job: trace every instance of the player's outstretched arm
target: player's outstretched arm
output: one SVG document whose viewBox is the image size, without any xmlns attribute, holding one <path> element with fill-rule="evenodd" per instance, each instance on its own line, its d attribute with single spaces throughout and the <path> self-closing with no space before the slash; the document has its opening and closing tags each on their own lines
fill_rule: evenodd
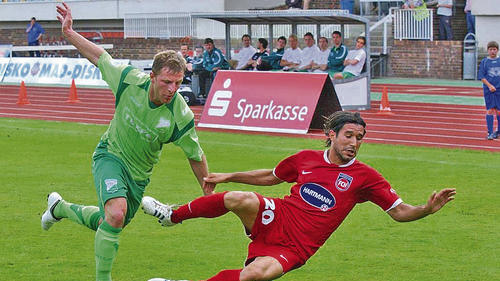
<svg viewBox="0 0 500 281">
<path fill-rule="evenodd" d="M 426 205 L 420 206 L 413 206 L 408 204 L 402 203 L 397 206 L 389 211 L 388 210 L 388 214 L 395 220 L 401 222 L 407 222 L 417 220 L 434 213 L 440 210 L 445 204 L 454 199 L 454 195 L 456 194 L 456 189 L 452 188 L 447 188 L 449 189 L 444 189 L 437 193 L 435 192 L 431 195 Z"/>
<path fill-rule="evenodd" d="M 267 186 L 274 185 L 281 183 L 283 181 L 273 175 L 273 170 L 269 169 L 263 169 L 261 170 L 256 170 L 243 172 L 227 173 L 211 173 L 205 178 L 205 182 L 214 183 L 214 184 L 231 182 L 248 184 L 253 185 Z"/>
<path fill-rule="evenodd" d="M 62 6 L 57 5 L 58 20 L 62 23 L 62 32 L 66 39 L 74 46 L 78 49 L 78 51 L 92 63 L 95 65 L 97 65 L 99 57 L 105 52 L 103 48 L 99 46 L 88 40 L 81 35 L 74 31 L 72 27 L 72 16 L 70 7 L 65 3 L 63 1 Z"/>
<path fill-rule="evenodd" d="M 197 179 L 203 191 L 204 195 L 212 194 L 215 188 L 215 184 L 213 183 L 209 183 L 204 180 L 208 175 L 208 166 L 207 161 L 205 155 L 203 155 L 201 161 L 191 160 L 193 159 L 188 159 L 193 172 Z"/>
</svg>

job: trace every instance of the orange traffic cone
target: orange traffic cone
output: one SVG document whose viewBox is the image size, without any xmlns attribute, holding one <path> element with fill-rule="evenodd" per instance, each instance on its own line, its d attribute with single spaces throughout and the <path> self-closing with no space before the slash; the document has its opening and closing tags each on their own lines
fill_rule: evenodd
<svg viewBox="0 0 500 281">
<path fill-rule="evenodd" d="M 27 105 L 31 104 L 28 99 L 27 94 L 27 90 L 24 81 L 22 81 L 20 86 L 19 93 L 19 97 L 17 103 L 19 105 Z"/>
<path fill-rule="evenodd" d="M 389 104 L 387 87 L 384 86 L 382 92 L 382 94 L 380 106 L 378 114 L 392 115 L 395 114 L 391 112 L 391 109 Z"/>
<path fill-rule="evenodd" d="M 81 101 L 78 98 L 77 94 L 77 90 L 74 79 L 73 78 L 72 83 L 70 88 L 69 99 L 65 102 L 74 103 L 78 103 Z"/>
</svg>

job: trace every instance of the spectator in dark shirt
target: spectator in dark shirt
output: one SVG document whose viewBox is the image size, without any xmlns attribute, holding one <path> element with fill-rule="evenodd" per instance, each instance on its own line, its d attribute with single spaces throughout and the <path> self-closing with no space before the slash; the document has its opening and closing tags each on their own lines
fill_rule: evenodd
<svg viewBox="0 0 500 281">
<path fill-rule="evenodd" d="M 257 62 L 259 58 L 264 57 L 269 55 L 267 51 L 268 42 L 267 40 L 263 38 L 259 38 L 258 40 L 257 47 L 258 51 L 253 54 L 253 55 L 248 61 L 246 65 L 245 70 L 257 70 Z"/>
<path fill-rule="evenodd" d="M 327 70 L 332 75 L 338 72 L 342 72 L 344 68 L 344 61 L 348 53 L 347 47 L 342 44 L 342 34 L 338 31 L 333 31 L 332 36 L 333 42 L 334 44 L 330 51 L 329 57 L 328 58 L 327 69 L 320 68 L 323 70 Z"/>
<path fill-rule="evenodd" d="M 180 48 L 180 53 L 185 60 L 187 69 L 185 72 L 184 76 L 184 80 L 186 80 L 190 82 L 191 81 L 191 77 L 193 73 L 192 70 L 192 59 L 189 55 L 189 46 L 186 44 L 182 44 Z M 184 81 L 185 84 L 186 81 Z"/>
<path fill-rule="evenodd" d="M 303 10 L 309 9 L 310 0 L 285 0 L 285 4 L 287 5 L 288 9 L 305 9 Z"/>
<path fill-rule="evenodd" d="M 278 38 L 277 43 L 277 49 L 274 53 L 273 51 L 269 56 L 260 57 L 257 61 L 257 69 L 260 70 L 281 70 L 283 67 L 280 65 L 281 59 L 283 56 L 285 48 L 287 42 L 286 37 L 282 36 Z"/>
<path fill-rule="evenodd" d="M 200 85 L 200 95 L 206 97 L 210 89 L 212 81 L 215 77 L 216 72 L 221 69 L 229 69 L 229 64 L 226 59 L 221 50 L 215 47 L 213 39 L 207 37 L 204 42 L 204 46 L 205 50 L 203 56 L 203 65 L 204 71 L 199 73 Z"/>
</svg>

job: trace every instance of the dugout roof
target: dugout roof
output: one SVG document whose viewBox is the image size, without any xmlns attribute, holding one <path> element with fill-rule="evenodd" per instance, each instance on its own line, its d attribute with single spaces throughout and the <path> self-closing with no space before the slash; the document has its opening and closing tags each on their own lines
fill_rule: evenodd
<svg viewBox="0 0 500 281">
<path fill-rule="evenodd" d="M 364 24 L 366 25 L 370 23 L 368 19 L 357 15 L 349 14 L 347 10 L 254 10 L 252 11 L 232 11 L 208 13 L 193 13 L 190 15 L 194 18 L 200 18 L 209 19 L 232 25 L 259 24 Z"/>
</svg>

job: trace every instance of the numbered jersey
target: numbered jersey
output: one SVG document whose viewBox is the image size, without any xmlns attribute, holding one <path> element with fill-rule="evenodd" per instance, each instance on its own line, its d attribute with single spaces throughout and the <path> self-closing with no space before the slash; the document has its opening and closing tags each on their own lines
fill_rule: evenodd
<svg viewBox="0 0 500 281">
<path fill-rule="evenodd" d="M 296 182 L 291 188 L 291 194 L 283 199 L 283 208 L 287 214 L 284 219 L 288 234 L 302 256 L 306 258 L 312 255 L 328 238 L 337 228 L 357 203 L 371 201 L 380 206 L 383 210 L 388 211 L 402 202 L 390 185 L 376 170 L 361 162 L 354 159 L 345 165 L 338 165 L 331 163 L 328 158 L 328 150 L 320 151 L 304 150 L 281 161 L 274 170 L 275 176 L 287 182 Z"/>
</svg>

